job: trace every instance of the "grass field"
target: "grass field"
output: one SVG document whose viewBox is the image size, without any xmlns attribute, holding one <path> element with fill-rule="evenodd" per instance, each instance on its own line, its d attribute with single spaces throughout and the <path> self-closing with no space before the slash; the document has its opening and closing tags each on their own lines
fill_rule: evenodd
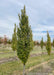
<svg viewBox="0 0 54 75">
<path fill-rule="evenodd" d="M 7 58 L 17 56 L 17 53 L 12 50 L 11 47 L 5 47 L 7 48 L 3 47 L 0 47 L 0 59 L 3 58 Z M 41 50 L 40 46 L 35 46 L 33 50 L 31 51 L 30 55 L 32 55 L 42 53 L 42 48 Z M 43 49 L 43 52 L 47 52 L 45 46 Z M 52 46 L 52 51 L 54 51 L 53 47 Z"/>
<path fill-rule="evenodd" d="M 38 65 L 39 64 L 49 60 L 54 59 L 54 54 L 51 54 L 50 57 L 47 55 L 36 56 L 38 57 L 34 56 L 36 57 L 29 57 L 28 62 L 26 64 L 26 73 L 27 71 L 28 75 L 31 75 L 29 74 L 33 75 L 35 75 L 35 73 L 39 72 L 43 72 L 41 73 L 45 72 L 45 74 L 47 69 L 48 71 L 49 66 L 48 68 L 49 65 L 50 67 L 51 68 L 53 68 L 53 69 L 50 69 L 50 71 L 49 72 L 47 71 L 49 73 L 50 72 L 54 72 L 53 71 L 54 68 L 54 67 L 53 64 L 54 66 L 54 61 L 48 63 L 47 66 L 47 68 L 44 68 L 43 65 L 40 66 L 30 71 L 29 70 L 33 67 Z M 19 60 L 20 61 L 15 60 L 17 61 L 12 61 L 4 63 L 5 64 L 0 64 L 0 75 L 22 75 L 23 67 L 23 65 L 21 61 Z M 0 54 L 0 59 L 5 58 L 7 58 L 17 56 L 17 53 L 12 51 L 12 49 L 10 47 L 6 48 L 2 47 L 4 48 L 0 47 L 0 51 L 5 54 Z M 41 46 L 35 46 L 33 50 L 31 51 L 30 55 L 32 55 L 42 53 L 42 51 L 40 47 Z M 43 52 L 47 52 L 44 46 Z M 52 48 L 52 51 L 54 51 L 54 48 Z M 5 52 L 6 51 L 8 52 Z M 9 54 L 9 52 L 10 52 L 10 53 Z M 46 64 L 45 65 L 46 67 Z M 34 74 L 32 74 L 31 73 L 32 73 Z"/>
<path fill-rule="evenodd" d="M 23 70 L 23 66 L 20 60 L 19 61 L 15 61 L 6 63 L 4 64 L 0 64 L 0 75 L 21 75 Z M 49 60 L 49 56 L 47 55 L 44 55 L 35 57 L 30 58 L 32 57 L 29 58 L 27 63 L 26 64 L 26 70 L 28 70 L 28 69 L 41 63 Z M 51 54 L 51 55 L 50 59 L 54 59 L 54 54 Z"/>
<path fill-rule="evenodd" d="M 13 52 L 11 46 L 9 45 L 0 45 L 0 53 L 2 53 Z"/>
<path fill-rule="evenodd" d="M 35 46 L 31 52 L 31 54 L 33 54 L 38 53 L 36 54 L 42 53 L 42 50 L 40 46 Z M 43 52 L 47 52 L 45 46 L 43 49 Z"/>
<path fill-rule="evenodd" d="M 40 66 L 32 70 L 27 74 L 29 75 L 37 75 L 35 74 L 44 75 L 54 75 L 54 60 L 51 61 L 46 64 Z"/>
<path fill-rule="evenodd" d="M 8 58 L 17 56 L 17 53 L 15 52 L 10 52 L 12 53 L 8 53 L 0 54 L 0 59 L 4 58 Z"/>
</svg>

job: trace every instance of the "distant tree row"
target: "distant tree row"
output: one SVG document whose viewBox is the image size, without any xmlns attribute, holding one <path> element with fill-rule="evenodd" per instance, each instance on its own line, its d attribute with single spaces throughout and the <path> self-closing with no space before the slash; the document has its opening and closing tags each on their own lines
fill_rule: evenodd
<svg viewBox="0 0 54 75">
<path fill-rule="evenodd" d="M 0 37 L 0 44 L 2 44 L 6 45 L 7 44 L 11 44 L 12 42 L 12 40 L 8 39 L 5 34 L 3 39 L 3 37 Z"/>
<path fill-rule="evenodd" d="M 34 41 L 34 46 L 41 46 L 41 41 L 39 42 L 39 41 Z M 45 42 L 43 41 L 43 46 L 46 46 L 47 43 L 47 41 Z M 53 39 L 53 42 L 51 42 L 51 46 L 53 46 L 54 47 L 54 39 Z M 43 37 L 42 37 L 43 38 Z M 42 40 L 42 39 L 41 40 Z"/>
<path fill-rule="evenodd" d="M 51 53 L 51 39 L 49 34 L 47 30 L 47 37 L 46 48 L 48 55 L 52 54 Z M 40 43 L 42 51 L 43 51 L 43 47 L 44 43 L 43 44 L 43 39 L 42 37 L 41 43 Z M 54 45 L 54 39 L 53 41 L 53 47 Z"/>
</svg>

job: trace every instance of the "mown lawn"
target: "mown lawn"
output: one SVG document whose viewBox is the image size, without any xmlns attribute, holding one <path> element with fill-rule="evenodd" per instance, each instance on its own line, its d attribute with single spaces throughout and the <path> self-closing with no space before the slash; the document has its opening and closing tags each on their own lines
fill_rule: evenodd
<svg viewBox="0 0 54 75">
<path fill-rule="evenodd" d="M 23 67 L 22 63 L 19 59 L 19 61 L 15 61 L 2 64 L 0 64 L 0 75 L 22 75 Z M 51 59 L 54 59 L 54 54 L 51 54 L 50 58 L 48 55 L 44 55 L 35 57 L 31 57 L 29 58 L 27 63 L 26 64 L 26 70 L 27 70 L 31 67 L 35 66 L 43 62 L 47 61 Z"/>
</svg>

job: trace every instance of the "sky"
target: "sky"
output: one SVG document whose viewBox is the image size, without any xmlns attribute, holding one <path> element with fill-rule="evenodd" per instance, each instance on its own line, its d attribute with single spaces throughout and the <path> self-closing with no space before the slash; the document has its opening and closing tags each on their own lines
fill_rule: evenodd
<svg viewBox="0 0 54 75">
<path fill-rule="evenodd" d="M 48 40 L 47 39 L 47 32 L 48 30 L 51 38 L 51 42 L 53 40 L 54 36 L 54 0 L 0 0 L 0 36 L 4 37 L 3 36 L 5 35 L 11 39 L 12 37 L 14 26 L 15 22 L 18 26 L 19 25 L 19 21 L 18 14 L 21 13 L 21 8 L 22 10 L 25 4 L 26 8 L 26 12 L 29 17 L 29 25 L 31 25 L 33 36 L 33 40 L 37 40 L 40 41 L 43 36 L 44 41 Z"/>
</svg>

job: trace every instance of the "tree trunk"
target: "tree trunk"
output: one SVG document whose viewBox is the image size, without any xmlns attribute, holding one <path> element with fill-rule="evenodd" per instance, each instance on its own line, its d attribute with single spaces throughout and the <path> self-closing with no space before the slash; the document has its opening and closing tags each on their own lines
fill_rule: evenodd
<svg viewBox="0 0 54 75">
<path fill-rule="evenodd" d="M 23 63 L 23 75 L 25 75 L 25 65 Z"/>
<path fill-rule="evenodd" d="M 42 55 L 43 53 L 43 48 L 42 50 Z"/>
</svg>

